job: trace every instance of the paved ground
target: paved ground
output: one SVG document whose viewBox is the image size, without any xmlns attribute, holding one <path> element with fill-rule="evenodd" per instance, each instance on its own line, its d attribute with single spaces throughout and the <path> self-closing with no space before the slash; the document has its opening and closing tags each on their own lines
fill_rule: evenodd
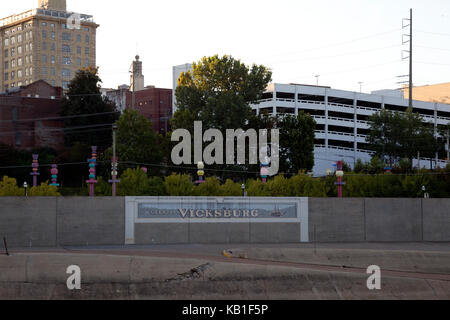
<svg viewBox="0 0 450 320">
<path fill-rule="evenodd" d="M 22 248 L 10 250 L 12 260 L 0 254 L 0 268 L 7 272 L 0 276 L 0 292 L 6 299 L 36 295 L 41 299 L 93 299 L 104 298 L 159 299 L 240 299 L 241 295 L 251 299 L 450 299 L 450 243 L 376 243 L 322 244 L 232 245 L 166 245 L 73 247 L 55 248 Z M 94 281 L 85 286 L 86 290 L 79 296 L 67 294 L 64 284 L 65 268 L 68 263 L 79 263 L 83 268 L 85 277 Z M 380 265 L 383 277 L 383 290 L 376 293 L 366 289 L 367 267 L 372 264 Z M 23 268 L 28 279 L 14 280 L 13 275 L 21 279 Z M 137 276 L 137 281 L 127 281 Z M 54 274 L 63 277 L 54 279 Z M 106 275 L 102 269 L 110 270 Z M 121 288 L 114 288 L 117 283 Z"/>
</svg>

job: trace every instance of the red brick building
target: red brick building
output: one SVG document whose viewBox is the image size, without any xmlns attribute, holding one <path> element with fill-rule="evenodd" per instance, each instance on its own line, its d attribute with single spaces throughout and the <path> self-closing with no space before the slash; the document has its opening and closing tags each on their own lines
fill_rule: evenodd
<svg viewBox="0 0 450 320">
<path fill-rule="evenodd" d="M 62 87 L 53 87 L 43 80 L 39 80 L 29 85 L 11 89 L 4 93 L 0 93 L 0 142 L 12 146 L 16 148 L 30 151 L 36 148 L 47 147 L 59 150 L 63 149 L 64 145 L 63 125 L 63 121 L 59 119 L 61 110 L 61 100 L 63 93 Z"/>
<path fill-rule="evenodd" d="M 170 120 L 172 117 L 172 89 L 155 88 L 155 87 L 150 86 L 142 90 L 135 92 L 135 107 L 139 112 L 139 113 L 152 122 L 154 131 L 163 134 L 170 130 Z M 128 91 L 126 99 L 126 107 L 130 108 L 132 104 L 132 93 Z"/>
</svg>

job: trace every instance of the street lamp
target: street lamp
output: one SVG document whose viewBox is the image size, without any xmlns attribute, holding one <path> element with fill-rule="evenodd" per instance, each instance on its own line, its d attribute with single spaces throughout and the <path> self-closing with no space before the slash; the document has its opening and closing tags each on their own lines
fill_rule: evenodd
<svg viewBox="0 0 450 320">
<path fill-rule="evenodd" d="M 246 195 L 245 188 L 245 184 L 242 184 L 241 187 L 243 193 L 243 197 L 247 196 Z"/>
<path fill-rule="evenodd" d="M 24 182 L 23 186 L 25 190 L 25 195 L 27 198 L 27 189 L 28 187 L 27 182 Z"/>
</svg>

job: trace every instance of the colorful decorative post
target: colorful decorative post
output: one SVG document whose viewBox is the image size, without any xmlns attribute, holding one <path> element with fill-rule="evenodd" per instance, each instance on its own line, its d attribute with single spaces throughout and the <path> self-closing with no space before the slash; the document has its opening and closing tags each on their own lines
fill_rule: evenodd
<svg viewBox="0 0 450 320">
<path fill-rule="evenodd" d="M 37 176 L 41 175 L 40 174 L 38 171 L 39 165 L 38 161 L 39 155 L 37 154 L 33 154 L 32 156 L 33 160 L 32 165 L 32 173 L 29 174 L 32 176 L 33 176 L 33 187 L 37 187 Z"/>
<path fill-rule="evenodd" d="M 118 162 L 118 158 L 116 157 L 114 162 L 114 158 L 111 159 L 112 163 L 112 169 L 111 173 L 112 179 L 108 181 L 110 182 L 108 183 L 112 183 L 112 195 L 114 198 L 117 194 L 117 183 L 119 183 L 121 181 L 117 179 L 118 172 L 117 171 Z"/>
<path fill-rule="evenodd" d="M 197 172 L 198 176 L 198 180 L 196 182 L 197 184 L 201 184 L 205 182 L 204 177 L 205 172 L 204 171 L 204 163 L 200 161 L 197 166 L 198 170 Z"/>
<path fill-rule="evenodd" d="M 95 192 L 94 191 L 95 185 L 98 181 L 96 179 L 96 171 L 95 166 L 96 168 L 97 152 L 97 148 L 96 146 L 92 146 L 92 158 L 88 159 L 89 167 L 89 178 L 90 179 L 85 182 L 89 184 L 89 194 L 90 198 L 95 196 Z"/>
<path fill-rule="evenodd" d="M 59 187 L 59 184 L 57 182 L 57 176 L 58 172 L 57 165 L 55 164 L 52 165 L 51 173 L 52 183 L 49 185 L 52 186 Z"/>
<path fill-rule="evenodd" d="M 261 168 L 260 175 L 261 175 L 262 181 L 264 184 L 267 182 L 268 172 L 268 164 L 261 164 Z"/>
<path fill-rule="evenodd" d="M 345 182 L 342 181 L 343 175 L 344 177 L 343 167 L 343 163 L 342 161 L 338 161 L 337 164 L 337 168 L 336 175 L 338 179 L 338 182 L 334 183 L 338 186 L 338 198 L 342 198 L 343 196 L 343 192 L 342 188 L 344 184 L 345 186 Z"/>
</svg>

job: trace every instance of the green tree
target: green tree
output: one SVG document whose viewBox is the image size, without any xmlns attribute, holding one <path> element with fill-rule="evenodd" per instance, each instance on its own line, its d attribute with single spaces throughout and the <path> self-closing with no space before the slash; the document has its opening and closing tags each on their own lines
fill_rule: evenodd
<svg viewBox="0 0 450 320">
<path fill-rule="evenodd" d="M 85 144 L 91 146 L 98 146 L 99 150 L 103 150 L 111 145 L 111 125 L 118 119 L 118 113 L 115 105 L 106 98 L 101 96 L 100 87 L 101 80 L 98 74 L 98 69 L 91 67 L 79 70 L 69 85 L 67 95 L 62 102 L 62 111 L 61 115 L 66 118 L 64 119 L 65 135 L 65 145 L 68 149 L 76 143 Z"/>
<path fill-rule="evenodd" d="M 0 182 L 0 196 L 23 196 L 25 195 L 25 191 L 17 186 L 17 182 L 16 179 L 5 176 L 4 176 L 2 180 Z"/>
<path fill-rule="evenodd" d="M 438 145 L 434 135 L 434 128 L 423 122 L 419 114 L 413 112 L 409 109 L 403 113 L 384 110 L 374 114 L 369 118 L 370 124 L 370 129 L 367 141 L 371 147 L 381 159 L 387 159 L 391 167 L 403 158 L 407 158 L 411 160 L 416 157 L 419 151 L 422 156 L 427 155 L 429 156 L 438 151 Z"/>
<path fill-rule="evenodd" d="M 301 170 L 311 171 L 314 166 L 314 143 L 316 122 L 310 115 L 303 112 L 299 112 L 298 116 L 286 115 L 279 118 L 278 127 L 280 130 L 280 172 L 289 173 L 295 173 Z"/>
<path fill-rule="evenodd" d="M 153 131 L 151 122 L 143 116 L 136 110 L 132 109 L 126 109 L 117 122 L 117 133 L 116 154 L 119 159 L 119 170 L 121 167 L 120 162 L 129 162 L 141 165 L 152 164 L 156 165 L 149 168 L 149 173 L 154 176 L 160 172 L 160 167 L 163 157 L 163 148 L 161 148 L 163 137 Z M 112 148 L 109 148 L 100 158 L 106 163 L 110 163 L 112 158 Z M 108 174 L 111 166 L 109 165 Z"/>
<path fill-rule="evenodd" d="M 194 120 L 202 121 L 205 128 L 215 128 L 221 130 L 227 129 L 244 128 L 248 119 L 252 116 L 251 103 L 259 100 L 271 79 L 271 72 L 264 66 L 254 65 L 250 68 L 238 60 L 226 55 L 222 57 L 216 56 L 206 57 L 193 64 L 192 70 L 182 74 L 178 80 L 178 86 L 175 93 L 177 101 L 177 111 L 174 116 L 172 123 L 173 128 L 183 128 L 193 132 L 193 124 Z"/>
</svg>

